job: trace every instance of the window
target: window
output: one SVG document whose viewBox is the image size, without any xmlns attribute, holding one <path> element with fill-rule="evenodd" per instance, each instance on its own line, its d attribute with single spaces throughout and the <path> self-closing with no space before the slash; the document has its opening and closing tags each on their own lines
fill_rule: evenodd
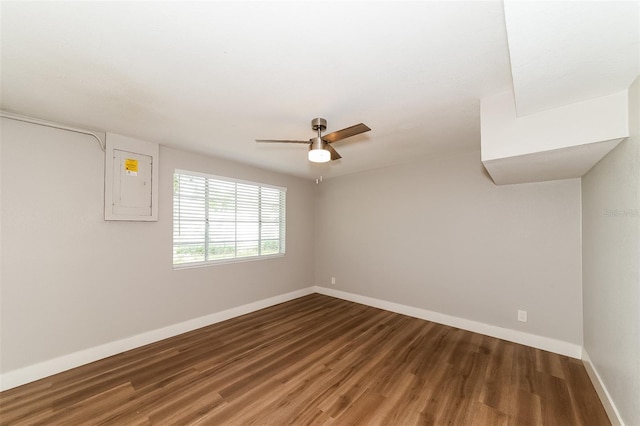
<svg viewBox="0 0 640 426">
<path fill-rule="evenodd" d="M 285 251 L 285 221 L 286 189 L 262 184 L 180 170 L 176 170 L 174 176 L 173 239 L 173 262 L 174 268 L 194 266 L 283 255 Z"/>
</svg>

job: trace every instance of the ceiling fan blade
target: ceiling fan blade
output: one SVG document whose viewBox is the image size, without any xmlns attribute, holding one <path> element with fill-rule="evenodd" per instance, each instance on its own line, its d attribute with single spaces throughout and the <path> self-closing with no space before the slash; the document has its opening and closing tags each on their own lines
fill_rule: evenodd
<svg viewBox="0 0 640 426">
<path fill-rule="evenodd" d="M 331 159 L 332 161 L 335 160 L 342 158 L 341 156 L 331 145 L 327 144 L 326 147 L 326 148 L 331 154 Z"/>
<path fill-rule="evenodd" d="M 311 141 L 287 140 L 261 140 L 257 139 L 254 141 L 261 143 L 298 143 L 309 144 L 310 142 Z"/>
<path fill-rule="evenodd" d="M 369 127 L 362 123 L 356 125 L 345 128 L 322 136 L 322 139 L 329 143 L 335 142 L 358 134 L 366 132 L 371 130 Z"/>
</svg>

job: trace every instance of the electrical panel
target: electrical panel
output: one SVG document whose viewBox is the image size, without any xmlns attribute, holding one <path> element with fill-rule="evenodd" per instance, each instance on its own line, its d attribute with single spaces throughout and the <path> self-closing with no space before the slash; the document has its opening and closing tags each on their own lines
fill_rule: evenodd
<svg viewBox="0 0 640 426">
<path fill-rule="evenodd" d="M 159 145 L 116 134 L 107 133 L 106 138 L 105 173 L 105 220 L 146 221 L 157 221 L 158 203 L 158 169 Z"/>
</svg>

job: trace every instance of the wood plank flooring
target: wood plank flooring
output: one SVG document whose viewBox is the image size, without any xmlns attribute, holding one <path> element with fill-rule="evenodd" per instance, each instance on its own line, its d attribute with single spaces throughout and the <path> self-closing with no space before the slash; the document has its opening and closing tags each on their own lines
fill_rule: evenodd
<svg viewBox="0 0 640 426">
<path fill-rule="evenodd" d="M 317 294 L 305 297 L 152 344 L 0 393 L 0 424 L 5 425 L 23 424 L 78 425 L 110 424 L 117 425 L 268 425 L 362 424 L 383 425 L 445 424 L 458 425 L 606 425 L 610 424 L 581 361 L 477 334 Z"/>
</svg>

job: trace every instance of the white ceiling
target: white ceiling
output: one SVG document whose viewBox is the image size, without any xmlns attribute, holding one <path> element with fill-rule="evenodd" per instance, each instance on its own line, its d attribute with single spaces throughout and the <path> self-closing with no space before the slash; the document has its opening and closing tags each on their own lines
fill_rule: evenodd
<svg viewBox="0 0 640 426">
<path fill-rule="evenodd" d="M 480 98 L 511 89 L 512 85 L 503 2 L 205 2 L 48 2 L 42 3 L 1 1 L 1 109 L 8 111 L 81 127 L 123 134 L 169 146 L 220 156 L 307 178 L 331 177 L 415 160 L 420 157 L 480 148 Z M 307 162 L 305 145 L 258 145 L 253 139 L 307 139 L 314 136 L 309 121 L 316 116 L 328 119 L 328 133 L 364 121 L 373 131 L 333 144 L 344 158 L 321 166 Z M 620 85 L 619 69 L 595 70 L 598 83 L 614 74 L 612 87 Z M 528 26 L 529 38 L 542 34 L 538 28 Z M 603 82 L 595 92 L 610 89 Z M 521 32 L 518 39 L 527 40 L 527 33 Z"/>
<path fill-rule="evenodd" d="M 567 1 L 545 2 L 507 0 L 505 4 L 505 10 L 515 97 L 518 115 L 525 115 L 568 104 L 608 95 L 628 88 L 640 71 L 640 9 L 638 1 Z"/>
</svg>

